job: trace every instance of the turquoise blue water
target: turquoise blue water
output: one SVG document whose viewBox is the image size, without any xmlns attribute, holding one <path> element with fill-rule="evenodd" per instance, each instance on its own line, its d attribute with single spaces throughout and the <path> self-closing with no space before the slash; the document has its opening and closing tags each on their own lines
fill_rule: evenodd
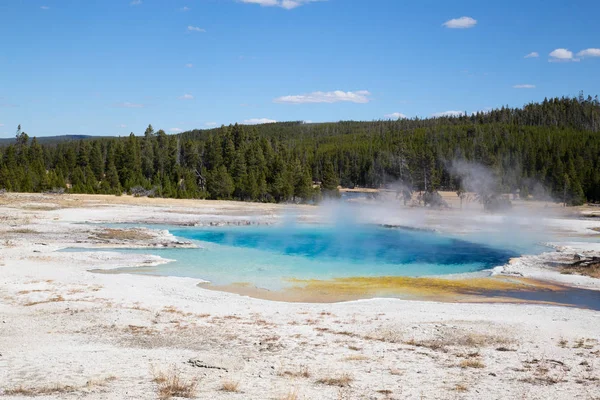
<svg viewBox="0 0 600 400">
<path fill-rule="evenodd" d="M 151 253 L 177 261 L 152 269 L 142 269 L 141 273 L 200 278 L 219 285 L 241 282 L 248 282 L 258 287 L 275 290 L 285 286 L 287 278 L 310 279 L 325 279 L 356 276 L 426 276 L 476 272 L 504 264 L 511 258 L 520 255 L 517 251 L 449 237 L 432 232 L 392 229 L 373 226 L 323 226 L 298 224 L 293 226 L 203 227 L 186 228 L 168 227 L 174 235 L 194 241 L 201 248 L 195 249 L 127 250 L 132 252 Z"/>
</svg>

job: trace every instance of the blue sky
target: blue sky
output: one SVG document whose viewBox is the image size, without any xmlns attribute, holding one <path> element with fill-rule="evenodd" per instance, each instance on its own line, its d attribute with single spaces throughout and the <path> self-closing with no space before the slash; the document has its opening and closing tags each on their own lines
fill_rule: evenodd
<svg viewBox="0 0 600 400">
<path fill-rule="evenodd" d="M 493 2 L 476 1 L 326 0 L 109 0 L 97 1 L 67 0 L 5 0 L 0 2 L 0 137 L 11 137 L 20 123 L 32 137 L 65 134 L 113 135 L 140 134 L 149 123 L 168 132 L 240 122 L 303 120 L 309 121 L 370 120 L 401 116 L 424 117 L 451 111 L 476 111 L 504 105 L 516 106 L 554 96 L 574 96 L 582 89 L 588 94 L 600 94 L 600 1 L 529 0 Z"/>
</svg>

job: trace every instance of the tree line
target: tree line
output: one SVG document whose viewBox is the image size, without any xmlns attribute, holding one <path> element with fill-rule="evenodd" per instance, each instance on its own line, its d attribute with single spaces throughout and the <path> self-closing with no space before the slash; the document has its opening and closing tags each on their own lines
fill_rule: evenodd
<svg viewBox="0 0 600 400">
<path fill-rule="evenodd" d="M 362 122 L 349 121 L 313 124 L 298 122 L 275 123 L 255 126 L 231 125 L 209 130 L 194 130 L 171 136 L 149 125 L 143 135 L 120 138 L 103 138 L 41 144 L 18 127 L 14 143 L 0 147 L 0 189 L 24 192 L 39 192 L 64 189 L 71 193 L 142 194 L 160 197 L 227 199 L 264 202 L 317 201 L 324 196 L 336 196 L 338 186 L 376 188 L 399 184 L 405 191 L 470 190 L 468 178 L 456 172 L 455 164 L 468 162 L 484 166 L 493 176 L 491 190 L 501 193 L 520 192 L 521 196 L 547 199 L 551 197 L 572 204 L 600 201 L 600 101 L 580 94 L 577 98 L 555 98 L 517 108 L 505 107 L 487 112 L 453 117 Z"/>
</svg>

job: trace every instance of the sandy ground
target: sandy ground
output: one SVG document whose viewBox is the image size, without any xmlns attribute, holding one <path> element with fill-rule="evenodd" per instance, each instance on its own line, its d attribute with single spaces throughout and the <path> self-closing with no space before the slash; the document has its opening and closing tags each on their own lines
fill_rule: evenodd
<svg viewBox="0 0 600 400">
<path fill-rule="evenodd" d="M 0 196 L 0 397 L 8 398 L 154 399 L 174 386 L 173 377 L 179 377 L 182 389 L 194 386 L 193 396 L 205 399 L 600 399 L 600 312 L 580 309 L 532 305 L 444 303 L 379 299 L 332 304 L 311 304 L 272 302 L 198 288 L 196 279 L 90 273 L 89 269 L 108 269 L 126 266 L 151 266 L 165 261 L 157 257 L 110 252 L 56 253 L 63 247 L 121 247 L 190 246 L 162 230 L 108 230 L 92 223 L 119 222 L 181 224 L 272 223 L 292 215 L 308 221 L 340 217 L 335 207 L 309 207 L 91 196 L 10 195 Z M 566 276 L 544 266 L 544 259 L 569 258 L 575 253 L 597 254 L 599 249 L 593 239 L 600 220 L 564 218 L 574 212 L 557 209 L 555 214 L 534 217 L 530 208 L 509 218 L 470 212 L 441 212 L 398 209 L 380 204 L 354 217 L 358 220 L 473 233 L 484 223 L 515 234 L 515 227 L 560 231 L 572 239 L 554 244 L 557 251 L 540 256 L 519 258 L 496 272 L 549 279 L 586 288 L 598 288 L 597 279 L 575 276 Z M 576 210 L 593 217 L 595 209 Z"/>
</svg>

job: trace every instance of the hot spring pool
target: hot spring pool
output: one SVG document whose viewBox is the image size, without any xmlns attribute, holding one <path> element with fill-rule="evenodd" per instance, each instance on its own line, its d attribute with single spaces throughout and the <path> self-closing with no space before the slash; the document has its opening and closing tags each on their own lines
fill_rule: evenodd
<svg viewBox="0 0 600 400">
<path fill-rule="evenodd" d="M 195 249 L 155 249 L 126 250 L 130 252 L 149 253 L 177 261 L 149 269 L 139 269 L 138 273 L 199 278 L 217 285 L 227 285 L 235 283 L 247 283 L 260 288 L 275 290 L 283 288 L 290 279 L 326 279 L 346 277 L 406 276 L 411 277 L 468 273 L 489 269 L 504 264 L 511 258 L 520 255 L 515 250 L 458 239 L 432 232 L 385 228 L 374 226 L 323 226 L 298 224 L 291 226 L 202 227 L 166 227 L 176 236 L 192 240 L 201 248 Z"/>
</svg>

